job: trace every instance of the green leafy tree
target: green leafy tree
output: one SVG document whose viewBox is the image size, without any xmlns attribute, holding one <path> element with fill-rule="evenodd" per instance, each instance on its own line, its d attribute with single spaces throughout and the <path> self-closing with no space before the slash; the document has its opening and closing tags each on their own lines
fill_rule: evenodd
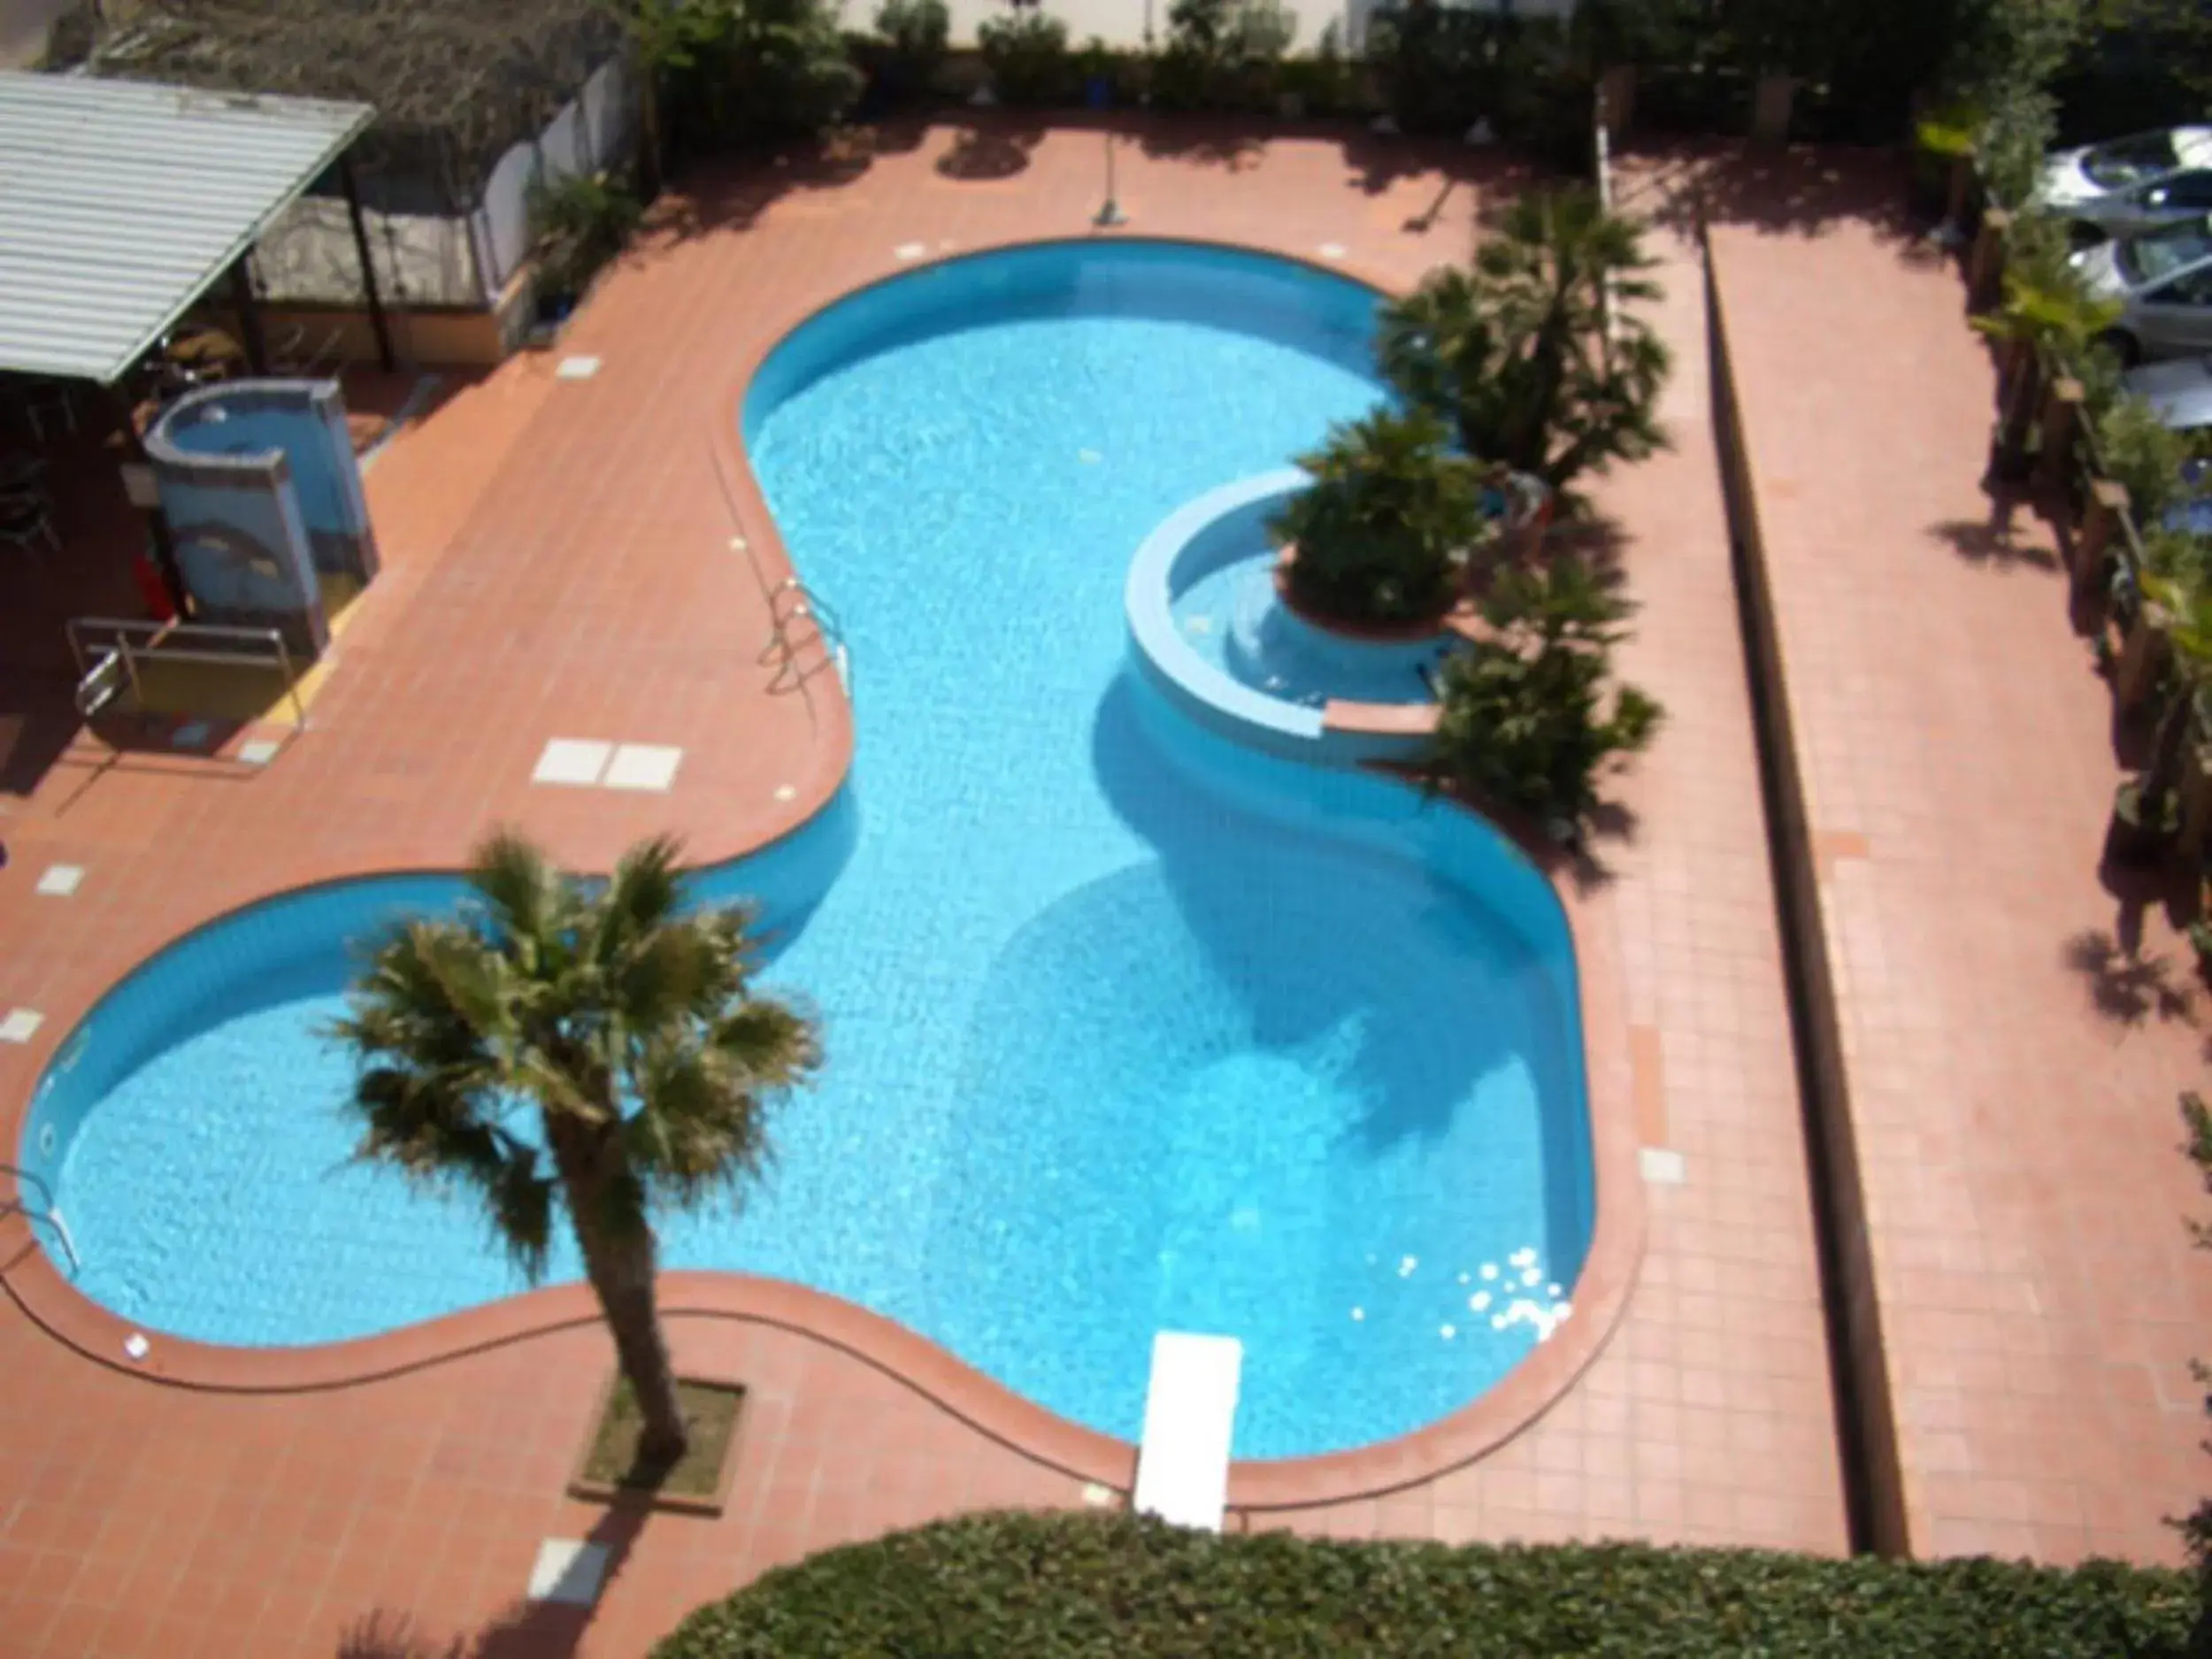
<svg viewBox="0 0 2212 1659">
<path fill-rule="evenodd" d="M 1016 0 L 1006 15 L 986 19 L 977 28 L 978 45 L 994 92 L 1005 103 L 1017 105 L 1048 104 L 1067 97 L 1072 90 L 1073 65 L 1067 23 L 1034 5 L 1022 5 Z"/>
<path fill-rule="evenodd" d="M 884 0 L 875 16 L 875 29 L 889 48 L 889 60 L 902 89 L 915 94 L 929 89 L 947 55 L 951 16 L 946 0 Z"/>
<path fill-rule="evenodd" d="M 835 124 L 849 110 L 860 91 L 861 77 L 848 51 L 833 10 L 822 0 L 641 0 L 631 24 L 651 96 L 641 124 L 648 128 L 648 150 L 657 157 L 669 148 L 703 153 L 736 144 L 815 134 Z"/>
<path fill-rule="evenodd" d="M 511 1256 L 534 1279 L 545 1270 L 557 1210 L 565 1214 L 642 1417 L 641 1456 L 665 1464 L 680 1456 L 687 1436 L 655 1302 L 657 1210 L 739 1194 L 767 1158 L 766 1109 L 814 1072 L 820 1056 L 815 1025 L 795 1007 L 753 990 L 749 913 L 742 908 L 687 908 L 675 841 L 657 837 L 630 850 L 603 885 L 565 875 L 526 841 L 503 832 L 482 843 L 469 872 L 481 918 L 408 920 L 378 941 L 334 1031 L 358 1066 L 350 1105 L 361 1125 L 358 1158 L 391 1164 L 421 1183 L 473 1192 Z"/>
<path fill-rule="evenodd" d="M 1638 687 L 1611 682 L 1610 657 L 1632 608 L 1578 559 L 1561 559 L 1542 569 L 1502 571 L 1492 584 L 1481 607 L 1490 634 L 1447 658 L 1439 675 L 1439 722 L 1423 767 L 1432 781 L 1519 809 L 1535 818 L 1560 840 L 1572 841 L 1598 804 L 1598 782 L 1609 764 L 1645 748 L 1659 729 L 1663 711 Z"/>
<path fill-rule="evenodd" d="M 1288 501 L 1268 526 L 1274 537 L 1296 548 L 1286 580 L 1294 603 L 1323 618 L 1355 625 L 1390 625 L 1440 619 L 1454 601 L 1467 560 L 1493 533 L 1483 513 L 1481 468 L 1449 448 L 1448 429 L 1433 415 L 1417 409 L 1401 412 L 1386 410 L 1333 428 L 1324 448 L 1299 460 L 1315 481 Z"/>
<path fill-rule="evenodd" d="M 1471 266 L 1443 268 L 1384 311 L 1377 351 L 1386 377 L 1409 403 L 1452 424 L 1467 452 L 1538 477 L 1563 494 L 1573 481 L 1617 460 L 1640 459 L 1664 442 L 1655 409 L 1671 364 L 1667 349 L 1634 308 L 1660 293 L 1634 222 L 1604 211 L 1594 193 L 1579 190 L 1522 197 L 1503 213 L 1494 236 L 1479 245 Z"/>
</svg>

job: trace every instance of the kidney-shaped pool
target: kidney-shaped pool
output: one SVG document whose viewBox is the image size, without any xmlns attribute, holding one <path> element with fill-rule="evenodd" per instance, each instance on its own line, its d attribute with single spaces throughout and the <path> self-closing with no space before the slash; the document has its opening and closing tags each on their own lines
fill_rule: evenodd
<svg viewBox="0 0 2212 1659">
<path fill-rule="evenodd" d="M 1381 396 L 1367 368 L 1374 296 L 1343 279 L 1254 255 L 1134 241 L 1047 245 L 962 259 L 864 289 L 805 323 L 771 354 L 735 417 L 795 564 L 843 616 L 857 690 L 855 771 L 833 804 L 794 838 L 701 878 L 709 895 L 761 895 L 779 935 L 771 980 L 805 993 L 823 1015 L 829 1062 L 819 1087 L 780 1110 L 772 1174 L 741 1210 L 668 1218 L 668 1263 L 782 1276 L 889 1315 L 1056 1412 L 1122 1437 L 1138 1431 L 1152 1335 L 1163 1328 L 1233 1333 L 1247 1347 L 1236 1452 L 1267 1458 L 1345 1449 L 1402 1434 L 1469 1403 L 1566 1318 L 1592 1229 L 1594 1196 L 1574 963 L 1563 913 L 1544 879 L 1485 826 L 1379 777 L 1300 766 L 1203 731 L 1126 670 L 1121 586 L 1133 549 L 1175 505 L 1224 481 L 1277 467 Z M 311 1345 L 387 1330 L 520 1289 L 474 1213 L 349 1160 L 345 1063 L 317 1033 L 339 1006 L 352 942 L 396 910 L 451 903 L 452 879 L 395 877 L 293 894 L 211 925 L 152 960 L 109 995 L 60 1052 L 25 1123 L 26 1161 L 52 1182 L 81 1257 L 82 1293 L 149 1329 L 234 1345 Z"/>
</svg>

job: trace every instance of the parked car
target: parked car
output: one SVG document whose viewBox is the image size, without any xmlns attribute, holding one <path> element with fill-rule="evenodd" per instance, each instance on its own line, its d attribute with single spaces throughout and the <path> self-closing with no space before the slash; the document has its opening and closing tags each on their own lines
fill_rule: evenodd
<svg viewBox="0 0 2212 1659">
<path fill-rule="evenodd" d="M 2205 214 L 2135 237 L 2108 242 L 2075 254 L 2072 261 L 2092 294 L 2121 303 L 2122 315 L 2105 339 L 2124 364 L 2212 352 L 2212 214 Z"/>
<path fill-rule="evenodd" d="M 2212 431 L 2212 354 L 2149 365 L 2132 370 L 2123 378 L 2125 389 L 2145 400 L 2155 411 L 2163 424 L 2178 432 Z"/>
<path fill-rule="evenodd" d="M 2137 134 L 2057 154 L 2047 159 L 2032 200 L 2034 204 L 2105 234 L 2131 234 L 2212 211 L 2212 127 L 2188 127 Z"/>
</svg>

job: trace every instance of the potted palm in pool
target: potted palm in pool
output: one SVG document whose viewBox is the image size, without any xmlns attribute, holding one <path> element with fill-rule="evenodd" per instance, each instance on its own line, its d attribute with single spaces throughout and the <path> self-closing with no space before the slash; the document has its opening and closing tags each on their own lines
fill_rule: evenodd
<svg viewBox="0 0 2212 1659">
<path fill-rule="evenodd" d="M 604 882 L 565 874 L 528 841 L 503 832 L 481 845 L 468 875 L 481 916 L 408 919 L 376 941 L 334 1033 L 358 1064 L 350 1106 L 362 1128 L 357 1156 L 391 1164 L 426 1186 L 470 1192 L 482 1202 L 499 1240 L 531 1279 L 544 1272 L 557 1225 L 565 1220 L 613 1340 L 620 1378 L 578 1478 L 586 1488 L 645 1487 L 703 1508 L 718 1504 L 738 1390 L 678 1382 L 657 1310 L 655 1211 L 737 1195 L 763 1166 L 769 1104 L 810 1077 L 820 1058 L 814 1023 L 796 1008 L 753 988 L 748 910 L 688 904 L 673 840 L 656 837 L 630 850 Z"/>
<path fill-rule="evenodd" d="M 1290 500 L 1269 524 L 1271 533 L 1284 549 L 1281 588 L 1291 606 L 1319 623 L 1364 631 L 1433 632 L 1457 600 L 1468 561 L 1493 532 L 1484 511 L 1484 469 L 1451 448 L 1446 425 L 1427 411 L 1384 411 L 1333 428 L 1322 449 L 1299 460 L 1314 482 Z"/>
</svg>

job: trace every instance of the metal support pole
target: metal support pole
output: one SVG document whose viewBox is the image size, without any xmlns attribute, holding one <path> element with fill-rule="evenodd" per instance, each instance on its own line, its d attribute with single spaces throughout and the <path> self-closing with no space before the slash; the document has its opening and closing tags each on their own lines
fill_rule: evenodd
<svg viewBox="0 0 2212 1659">
<path fill-rule="evenodd" d="M 245 257 L 242 257 L 231 268 L 230 280 L 233 303 L 238 315 L 243 347 L 250 367 L 257 376 L 266 376 L 269 373 L 269 358 L 258 299 L 253 291 Z"/>
<path fill-rule="evenodd" d="M 1127 223 L 1127 219 L 1118 206 L 1116 188 L 1114 142 L 1115 134 L 1110 127 L 1105 133 L 1105 158 L 1106 188 L 1105 199 L 1093 222 L 1097 227 L 1103 228 L 1116 227 Z"/>
<path fill-rule="evenodd" d="M 369 237 L 356 176 L 349 154 L 341 155 L 338 165 L 364 287 L 372 329 L 377 344 L 380 366 L 388 373 L 398 366 L 374 270 Z"/>
</svg>

